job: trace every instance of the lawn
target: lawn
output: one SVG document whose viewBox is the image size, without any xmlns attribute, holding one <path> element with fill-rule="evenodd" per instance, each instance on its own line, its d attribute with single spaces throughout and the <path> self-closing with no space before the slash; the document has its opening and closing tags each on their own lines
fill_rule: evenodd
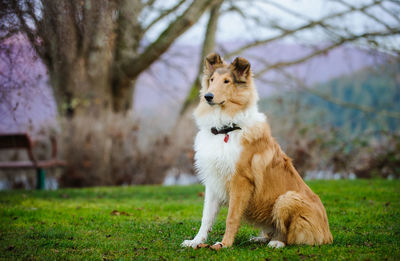
<svg viewBox="0 0 400 261">
<path fill-rule="evenodd" d="M 264 244 L 248 242 L 249 237 L 257 234 L 257 230 L 245 224 L 240 229 L 233 248 L 226 249 L 216 252 L 209 249 L 187 249 L 179 247 L 182 241 L 193 237 L 200 225 L 202 206 L 202 186 L 172 187 L 149 186 L 75 189 L 66 189 L 55 191 L 12 191 L 0 192 L 0 259 L 30 259 L 61 260 L 65 259 L 106 260 L 124 259 L 161 260 L 187 260 L 191 259 L 208 260 L 302 260 L 306 259 L 325 260 L 400 260 L 400 181 L 368 180 L 340 180 L 338 181 L 308 181 L 309 186 L 320 196 L 326 207 L 334 240 L 334 244 L 314 247 L 308 246 L 292 246 L 282 249 L 270 249 Z M 224 221 L 227 211 L 223 209 L 207 243 L 221 241 L 224 230 Z"/>
</svg>

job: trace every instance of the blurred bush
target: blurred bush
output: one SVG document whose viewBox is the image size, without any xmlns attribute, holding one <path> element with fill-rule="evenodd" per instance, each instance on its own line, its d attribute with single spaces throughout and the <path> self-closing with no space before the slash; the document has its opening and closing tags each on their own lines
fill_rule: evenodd
<svg viewBox="0 0 400 261">
<path fill-rule="evenodd" d="M 273 134 L 281 145 L 285 152 L 292 158 L 294 165 L 302 177 L 306 176 L 309 171 L 325 171 L 332 174 L 339 173 L 341 177 L 346 178 L 353 174 L 359 178 L 372 178 L 376 177 L 391 178 L 400 178 L 400 137 L 399 133 L 387 132 L 376 133 L 366 132 L 363 136 L 348 137 L 342 133 L 340 129 L 331 127 L 327 128 L 322 128 L 314 124 L 297 123 L 295 124 L 291 121 L 285 125 L 284 120 L 269 117 Z"/>
<path fill-rule="evenodd" d="M 139 141 L 139 131 L 140 125 L 136 119 L 116 114 L 108 114 L 96 119 L 82 116 L 77 116 L 72 119 L 63 119 L 61 124 L 62 128 L 62 157 L 68 162 L 68 166 L 65 170 L 60 180 L 61 186 L 71 187 L 84 186 L 115 185 L 144 184 L 157 184 L 162 183 L 167 168 L 171 166 L 175 155 L 170 139 L 166 136 L 160 136 L 149 142 L 147 146 L 140 146 Z"/>
<path fill-rule="evenodd" d="M 354 162 L 354 166 L 353 170 L 357 177 L 366 178 L 382 177 L 385 178 L 391 177 L 392 178 L 400 178 L 400 135 L 396 134 L 384 133 L 380 140 L 371 139 L 369 146 L 365 146 L 356 156 Z"/>
</svg>

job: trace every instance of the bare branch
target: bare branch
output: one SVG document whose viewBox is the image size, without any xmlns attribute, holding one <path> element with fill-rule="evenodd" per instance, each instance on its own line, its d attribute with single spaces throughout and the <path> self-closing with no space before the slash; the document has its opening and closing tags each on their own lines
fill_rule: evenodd
<svg viewBox="0 0 400 261">
<path fill-rule="evenodd" d="M 122 72 L 127 76 L 133 78 L 137 77 L 138 75 L 146 69 L 162 54 L 169 48 L 176 38 L 177 38 L 182 34 L 193 24 L 198 20 L 208 7 L 215 4 L 224 1 L 222 0 L 206 0 L 202 1 L 193 1 L 191 5 L 185 10 L 185 12 L 169 25 L 167 29 L 159 36 L 157 40 L 147 47 L 141 54 L 136 57 L 132 59 L 126 59 L 121 66 Z"/>
<path fill-rule="evenodd" d="M 284 6 L 280 4 L 273 1 L 265 1 L 267 4 L 275 7 L 289 14 L 290 14 L 295 17 L 300 18 L 307 21 L 312 22 L 312 19 L 311 19 L 303 14 L 295 11 Z"/>
<path fill-rule="evenodd" d="M 147 31 L 153 26 L 157 23 L 164 18 L 177 10 L 186 0 L 180 0 L 176 5 L 169 9 L 165 10 L 156 18 L 147 25 L 143 30 L 145 32 Z"/>
<path fill-rule="evenodd" d="M 399 22 L 400 22 L 400 16 L 399 16 L 391 11 L 391 10 L 388 9 L 383 5 L 378 6 L 387 13 L 393 18 Z"/>
<path fill-rule="evenodd" d="M 188 95 L 181 108 L 180 115 L 183 115 L 186 110 L 196 101 L 201 87 L 201 83 L 200 76 L 203 70 L 204 63 L 204 59 L 209 53 L 213 52 L 215 45 L 215 39 L 217 28 L 218 21 L 220 14 L 220 10 L 222 2 L 213 6 L 210 11 L 210 14 L 205 34 L 203 42 L 201 56 L 197 76 L 194 81 L 192 85 Z"/>
<path fill-rule="evenodd" d="M 20 7 L 19 3 L 16 2 L 18 1 L 12 1 L 12 6 L 19 21 L 23 32 L 26 34 L 31 44 L 37 53 L 41 56 L 43 55 L 43 51 L 38 43 L 38 40 L 34 31 L 28 26 L 26 21 L 24 17 L 25 13 Z"/>
<path fill-rule="evenodd" d="M 146 2 L 143 4 L 146 6 L 152 6 L 155 2 L 155 0 L 150 0 Z"/>
<path fill-rule="evenodd" d="M 348 102 L 338 99 L 319 91 L 315 88 L 309 87 L 300 79 L 282 69 L 277 70 L 287 78 L 295 82 L 301 89 L 321 98 L 322 99 L 329 102 L 340 106 L 346 108 L 358 110 L 370 114 L 378 114 L 382 116 L 391 118 L 400 119 L 400 112 L 386 110 L 384 109 L 377 109 L 374 107 L 363 105 Z"/>
<path fill-rule="evenodd" d="M 343 5 L 350 8 L 350 9 L 359 11 L 361 13 L 370 18 L 376 22 L 382 25 L 387 29 L 390 30 L 391 28 L 390 26 L 380 19 L 379 19 L 373 15 L 367 12 L 367 9 L 356 10 L 358 9 L 355 6 L 348 3 L 342 0 L 336 0 L 334 1 L 338 2 Z"/>
<path fill-rule="evenodd" d="M 348 42 L 353 42 L 357 40 L 372 37 L 378 37 L 391 35 L 400 34 L 400 29 L 396 28 L 391 28 L 391 30 L 387 31 L 369 32 L 361 34 L 356 35 L 352 35 L 348 37 L 343 37 L 338 41 L 324 48 L 318 50 L 300 58 L 291 61 L 281 62 L 276 63 L 272 65 L 268 66 L 262 70 L 254 74 L 254 77 L 259 77 L 263 74 L 270 70 L 285 67 L 287 67 L 302 63 L 312 58 L 325 53 L 342 45 Z"/>
<path fill-rule="evenodd" d="M 288 29 L 282 30 L 282 33 L 276 36 L 262 40 L 258 40 L 250 43 L 239 48 L 225 55 L 228 58 L 237 55 L 241 53 L 245 50 L 253 47 L 262 45 L 281 39 L 299 32 L 304 30 L 313 28 L 317 26 L 321 26 L 326 24 L 326 21 L 335 18 L 341 17 L 350 13 L 354 12 L 355 10 L 365 10 L 373 6 L 379 5 L 382 1 L 374 1 L 374 2 L 355 9 L 350 9 L 332 14 L 326 16 L 322 18 L 315 21 L 311 21 L 303 25 L 293 29 Z"/>
</svg>

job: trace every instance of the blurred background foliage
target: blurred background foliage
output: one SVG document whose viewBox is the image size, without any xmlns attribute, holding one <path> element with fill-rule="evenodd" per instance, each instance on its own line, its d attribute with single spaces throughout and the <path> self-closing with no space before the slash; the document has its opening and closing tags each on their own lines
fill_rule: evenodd
<svg viewBox="0 0 400 261">
<path fill-rule="evenodd" d="M 398 132 L 400 124 L 400 117 L 388 117 L 384 114 L 390 111 L 400 111 L 400 87 L 398 79 L 400 75 L 400 66 L 399 61 L 378 66 L 366 68 L 348 75 L 333 79 L 323 84 L 318 84 L 310 89 L 299 89 L 260 100 L 260 109 L 272 117 L 276 124 L 272 124 L 273 131 L 289 153 L 294 158 L 296 166 L 304 173 L 311 169 L 326 169 L 331 167 L 334 172 L 353 173 L 359 177 L 393 177 L 398 178 L 400 173 L 400 154 L 398 150 L 400 145 Z M 291 126 L 278 126 L 283 117 Z"/>
<path fill-rule="evenodd" d="M 47 159 L 50 148 L 47 142 L 49 135 L 57 135 L 61 157 L 69 162 L 66 168 L 49 172 L 48 188 L 111 185 L 150 184 L 186 184 L 194 181 L 192 145 L 196 130 L 191 114 L 198 101 L 203 57 L 216 50 L 229 62 L 237 56 L 243 56 L 250 60 L 260 95 L 259 108 L 268 115 L 273 133 L 304 178 L 398 178 L 400 174 L 400 18 L 400 2 L 391 0 L 332 0 L 328 1 L 220 0 L 194 1 L 121 0 L 117 1 L 95 0 L 0 0 L 0 132 L 28 132 L 35 138 L 37 157 Z M 0 188 L 32 188 L 35 182 L 31 171 L 4 172 L 0 173 Z M 0 155 L 1 160 L 15 160 L 27 158 L 23 152 L 7 151 Z"/>
</svg>

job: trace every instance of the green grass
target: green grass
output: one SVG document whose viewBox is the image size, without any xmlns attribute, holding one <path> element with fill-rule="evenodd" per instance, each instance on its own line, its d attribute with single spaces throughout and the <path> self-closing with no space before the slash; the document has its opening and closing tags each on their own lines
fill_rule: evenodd
<svg viewBox="0 0 400 261">
<path fill-rule="evenodd" d="M 306 259 L 325 260 L 400 260 L 400 181 L 368 180 L 353 181 L 341 180 L 339 181 L 312 181 L 308 182 L 312 189 L 319 194 L 326 207 L 334 240 L 334 244 L 314 247 L 308 246 L 292 246 L 282 249 L 270 249 L 264 244 L 247 242 L 250 237 L 257 234 L 257 230 L 246 224 L 241 226 L 233 248 L 223 250 L 216 252 L 209 249 L 194 250 L 181 248 L 180 243 L 185 239 L 192 239 L 200 225 L 203 198 L 197 194 L 203 190 L 203 186 L 173 187 L 147 186 L 79 189 L 66 189 L 55 191 L 14 191 L 0 192 L 0 259 L 35 259 L 56 260 L 71 259 L 100 260 L 131 259 L 154 260 L 186 260 L 190 259 L 209 260 L 227 259 L 232 260 L 302 260 Z M 224 230 L 224 221 L 227 211 L 223 209 L 207 243 L 221 241 Z M 110 215 L 113 210 L 123 211 L 130 215 Z"/>
</svg>

